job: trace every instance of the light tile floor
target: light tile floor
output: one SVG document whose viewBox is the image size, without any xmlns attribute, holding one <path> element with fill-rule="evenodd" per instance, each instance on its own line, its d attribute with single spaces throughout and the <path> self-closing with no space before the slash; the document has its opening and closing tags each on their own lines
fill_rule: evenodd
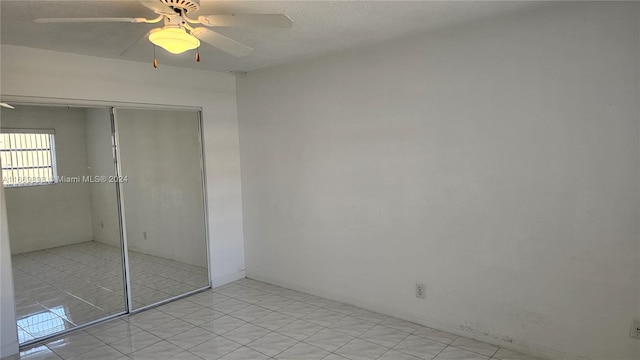
<svg viewBox="0 0 640 360">
<path fill-rule="evenodd" d="M 93 241 L 82 243 L 36 251 L 12 256 L 19 342 L 22 343 L 112 315 L 125 312 L 125 302 L 120 248 Z M 132 281 L 132 295 L 135 308 L 151 304 L 200 288 L 206 287 L 208 283 L 207 269 L 167 259 L 130 251 L 129 255 Z"/>
<path fill-rule="evenodd" d="M 231 360 L 273 359 L 282 360 L 311 360 L 315 359 L 334 360 L 424 360 L 428 359 L 443 360 L 531 360 L 535 358 L 483 343 L 334 301 L 252 280 L 244 279 L 215 289 L 207 291 L 152 309 L 101 324 L 23 351 L 19 359 L 97 359 L 106 360 L 145 359 L 208 360 L 212 359 Z"/>
</svg>

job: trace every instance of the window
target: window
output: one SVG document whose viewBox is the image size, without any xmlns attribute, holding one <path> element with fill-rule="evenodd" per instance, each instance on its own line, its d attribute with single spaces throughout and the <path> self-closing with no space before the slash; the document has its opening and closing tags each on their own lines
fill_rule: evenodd
<svg viewBox="0 0 640 360">
<path fill-rule="evenodd" d="M 2 180 L 5 187 L 14 187 L 38 185 L 53 184 L 57 182 L 56 166 L 55 161 L 55 143 L 54 138 L 55 132 L 51 129 L 0 129 L 0 160 L 2 167 Z"/>
</svg>

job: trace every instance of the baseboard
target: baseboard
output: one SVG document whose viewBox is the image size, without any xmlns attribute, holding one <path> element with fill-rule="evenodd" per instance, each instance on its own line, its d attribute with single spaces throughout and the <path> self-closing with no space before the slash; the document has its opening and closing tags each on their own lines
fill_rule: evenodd
<svg viewBox="0 0 640 360">
<path fill-rule="evenodd" d="M 2 360 L 9 360 L 18 359 L 19 346 L 18 341 L 2 345 L 0 349 L 0 356 Z"/>
<path fill-rule="evenodd" d="M 443 331 L 499 346 L 503 348 L 546 359 L 555 360 L 590 360 L 589 358 L 557 351 L 540 346 L 517 341 L 516 339 L 503 340 L 470 330 L 465 330 L 458 324 L 450 324 L 425 318 L 419 315 L 408 313 L 404 311 L 357 299 L 335 293 L 307 287 L 292 283 L 258 275 L 248 272 L 246 275 L 247 278 L 318 296 L 343 303 L 349 304 L 372 311 Z"/>
<path fill-rule="evenodd" d="M 65 243 L 39 243 L 38 246 L 25 250 L 19 249 L 18 250 L 12 249 L 11 256 L 19 255 L 31 252 L 51 249 L 61 247 L 80 244 L 94 241 L 92 238 L 87 240 L 79 240 L 71 242 Z"/>
<path fill-rule="evenodd" d="M 234 281 L 236 281 L 245 278 L 245 271 L 240 271 L 235 273 L 234 273 L 217 278 L 212 280 L 212 288 L 214 288 L 225 285 Z"/>
</svg>

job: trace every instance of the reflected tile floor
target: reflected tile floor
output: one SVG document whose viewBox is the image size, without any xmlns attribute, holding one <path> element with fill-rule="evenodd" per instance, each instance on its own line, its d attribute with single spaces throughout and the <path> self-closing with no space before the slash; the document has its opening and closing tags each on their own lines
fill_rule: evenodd
<svg viewBox="0 0 640 360">
<path fill-rule="evenodd" d="M 431 360 L 532 360 L 536 358 L 444 332 L 334 301 L 248 279 L 243 279 L 227 285 L 190 296 L 152 309 L 97 325 L 22 351 L 18 359 L 48 359 L 161 360 L 165 359 L 188 360 L 249 360 L 253 359 L 298 360 L 322 359 L 327 360 Z"/>
<path fill-rule="evenodd" d="M 23 343 L 83 324 L 125 311 L 121 254 L 120 248 L 93 241 L 26 253 L 12 256 L 18 325 L 19 342 Z M 134 305 L 138 307 L 155 303 L 208 285 L 207 269 L 167 259 L 129 251 Z"/>
</svg>

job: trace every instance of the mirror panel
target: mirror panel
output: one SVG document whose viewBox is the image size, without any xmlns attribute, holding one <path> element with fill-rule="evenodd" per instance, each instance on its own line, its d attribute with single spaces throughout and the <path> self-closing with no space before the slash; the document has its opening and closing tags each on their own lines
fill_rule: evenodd
<svg viewBox="0 0 640 360">
<path fill-rule="evenodd" d="M 115 175 L 110 114 L 108 108 L 74 108 L 58 106 L 21 105 L 12 110 L 2 109 L 1 158 L 6 199 L 9 235 L 11 247 L 19 341 L 22 344 L 127 311 L 124 282 L 116 188 L 114 183 L 91 181 L 96 177 L 111 177 Z"/>
<path fill-rule="evenodd" d="M 209 286 L 204 197 L 202 173 L 202 152 L 199 127 L 199 113 L 194 111 L 143 110 L 117 108 L 116 113 L 120 166 L 122 179 L 121 186 L 130 274 L 132 306 L 136 309 Z"/>
</svg>

